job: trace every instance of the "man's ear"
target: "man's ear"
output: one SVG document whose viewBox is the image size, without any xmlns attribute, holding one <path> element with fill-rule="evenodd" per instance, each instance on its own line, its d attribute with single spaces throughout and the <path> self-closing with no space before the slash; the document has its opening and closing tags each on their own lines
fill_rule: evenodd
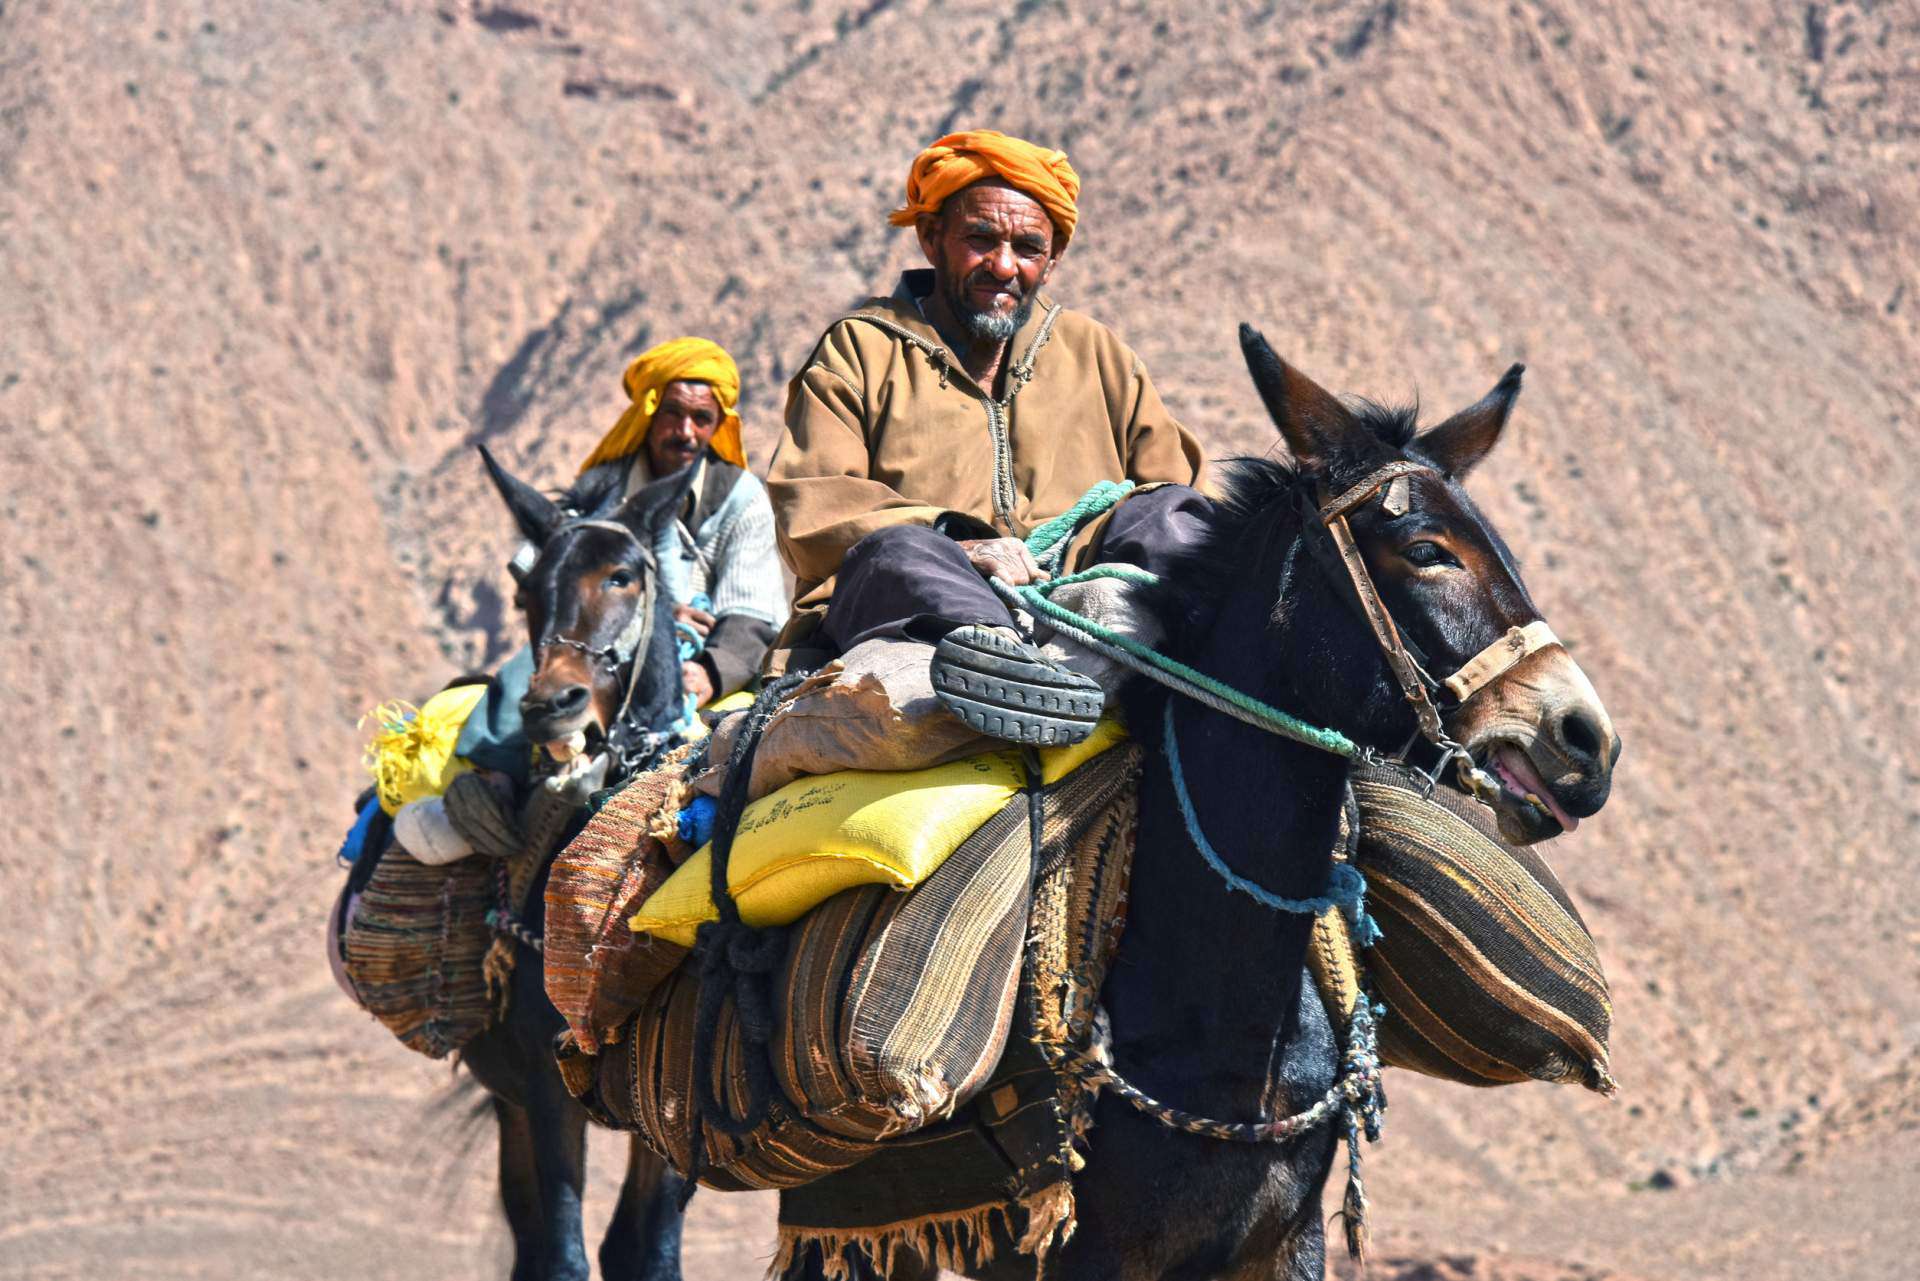
<svg viewBox="0 0 1920 1281">
<path fill-rule="evenodd" d="M 485 445 L 477 446 L 490 476 L 523 535 L 537 546 L 543 545 L 564 517 L 557 505 L 531 486 L 508 473 L 496 460 Z"/>
<path fill-rule="evenodd" d="M 1511 409 L 1520 389 L 1525 366 L 1517 363 L 1510 367 L 1493 389 L 1479 401 L 1417 438 L 1414 445 L 1454 478 L 1462 477 L 1482 460 L 1497 443 L 1509 419 Z"/>
</svg>

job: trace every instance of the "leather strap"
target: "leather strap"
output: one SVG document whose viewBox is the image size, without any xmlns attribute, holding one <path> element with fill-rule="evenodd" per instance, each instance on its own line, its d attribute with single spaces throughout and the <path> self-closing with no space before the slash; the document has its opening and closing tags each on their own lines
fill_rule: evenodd
<svg viewBox="0 0 1920 1281">
<path fill-rule="evenodd" d="M 1372 631 L 1407 701 L 1413 708 L 1422 734 L 1438 746 L 1446 746 L 1448 739 L 1419 668 L 1409 653 L 1384 603 L 1380 598 L 1344 515 L 1337 514 L 1326 518 L 1326 526 L 1356 594 L 1362 615 Z M 1372 486 L 1374 491 L 1393 478 L 1389 476 Z"/>
<path fill-rule="evenodd" d="M 1513 627 L 1503 636 L 1482 650 L 1441 683 L 1457 701 L 1462 703 L 1531 654 L 1559 641 L 1545 620 L 1537 620 L 1522 627 Z"/>
</svg>

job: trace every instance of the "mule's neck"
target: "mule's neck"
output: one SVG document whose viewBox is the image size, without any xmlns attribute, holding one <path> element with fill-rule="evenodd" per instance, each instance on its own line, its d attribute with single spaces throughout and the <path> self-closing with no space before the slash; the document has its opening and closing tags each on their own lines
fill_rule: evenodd
<svg viewBox="0 0 1920 1281">
<path fill-rule="evenodd" d="M 1272 1107 L 1267 1080 L 1298 1026 L 1302 974 L 1312 917 L 1273 909 L 1230 887 L 1199 850 L 1178 803 L 1164 740 L 1163 704 L 1155 699 L 1133 709 L 1135 735 L 1146 747 L 1139 827 L 1124 944 L 1105 994 L 1115 1039 L 1116 1061 L 1150 1091 L 1157 1086 L 1225 1116 L 1249 1117 Z M 1179 765 L 1200 832 L 1231 871 L 1277 896 L 1306 899 L 1326 893 L 1347 772 L 1345 760 L 1279 737 L 1175 695 L 1173 713 Z M 1232 675 L 1231 656 L 1223 652 L 1192 658 L 1196 665 L 1286 706 L 1285 693 Z M 1216 634 L 1231 635 L 1233 625 L 1224 619 Z"/>
<path fill-rule="evenodd" d="M 647 733 L 669 729 L 680 721 L 684 708 L 684 690 L 672 600 L 662 591 L 655 602 L 655 618 L 646 650 L 634 658 L 633 688 L 624 719 L 623 739 L 636 742 Z"/>
</svg>

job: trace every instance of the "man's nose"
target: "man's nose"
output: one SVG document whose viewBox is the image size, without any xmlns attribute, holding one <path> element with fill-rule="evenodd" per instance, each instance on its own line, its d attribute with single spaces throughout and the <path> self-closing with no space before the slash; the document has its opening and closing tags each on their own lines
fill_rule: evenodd
<svg viewBox="0 0 1920 1281">
<path fill-rule="evenodd" d="M 990 256 L 988 265 L 995 277 L 1003 282 L 1012 280 L 1017 274 L 1018 268 L 1016 259 L 1010 246 L 1003 245 L 996 249 Z"/>
</svg>

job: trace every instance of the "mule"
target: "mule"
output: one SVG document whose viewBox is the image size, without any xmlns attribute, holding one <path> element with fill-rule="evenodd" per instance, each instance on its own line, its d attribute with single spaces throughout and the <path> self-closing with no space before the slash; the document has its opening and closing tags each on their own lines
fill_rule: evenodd
<svg viewBox="0 0 1920 1281">
<path fill-rule="evenodd" d="M 1402 753 L 1479 788 L 1509 839 L 1526 843 L 1561 833 L 1604 805 L 1621 742 L 1589 681 L 1562 645 L 1539 646 L 1456 705 L 1441 700 L 1437 724 L 1458 754 L 1446 760 L 1421 741 L 1414 709 L 1356 601 L 1356 587 L 1317 529 L 1322 503 L 1393 463 L 1407 464 L 1405 480 L 1370 494 L 1346 518 L 1369 578 L 1421 669 L 1444 677 L 1540 617 L 1510 552 L 1461 484 L 1502 437 L 1521 383 L 1518 365 L 1481 401 L 1422 433 L 1412 412 L 1340 401 L 1280 359 L 1258 333 L 1243 325 L 1240 340 L 1254 383 L 1294 461 L 1239 460 L 1224 467 L 1224 496 L 1203 519 L 1194 548 L 1146 599 L 1174 658 L 1383 755 Z M 1209 868 L 1181 811 L 1172 748 L 1200 831 L 1233 874 L 1287 899 L 1324 893 L 1350 764 L 1345 758 L 1274 735 L 1140 681 L 1122 700 L 1145 757 L 1126 936 L 1103 991 L 1115 1070 L 1155 1098 L 1211 1118 L 1242 1122 L 1299 1113 L 1328 1091 L 1340 1063 L 1335 1031 L 1305 965 L 1311 917 L 1267 909 Z M 1167 1128 L 1107 1091 L 1098 1099 L 1085 1168 L 1075 1179 L 1078 1230 L 1047 1264 L 1047 1277 L 1131 1281 L 1159 1278 L 1313 1278 L 1325 1275 L 1323 1196 L 1337 1141 L 1331 1125 L 1272 1145 L 1233 1143 Z M 1034 1276 L 1037 1264 L 1001 1232 L 967 1274 L 988 1281 Z M 889 1281 L 930 1281 L 936 1270 L 899 1254 Z M 817 1250 L 789 1275 L 824 1276 Z M 941 1171 L 925 1168 L 917 1177 L 935 1187 Z"/>
<path fill-rule="evenodd" d="M 687 494 L 688 473 L 653 483 L 621 502 L 614 493 L 570 493 L 559 504 L 507 473 L 482 446 L 487 467 L 519 530 L 539 552 L 521 576 L 515 602 L 525 616 L 536 666 L 520 711 L 530 741 L 607 762 L 603 785 L 616 785 L 677 742 L 671 730 L 683 717 L 683 689 L 672 601 L 660 587 L 651 549 L 662 525 L 673 520 Z M 514 1243 L 513 1281 L 586 1281 L 590 1274 L 582 1224 L 587 1114 L 565 1089 L 552 1052 L 565 1021 L 546 995 L 541 955 L 519 942 L 506 1016 L 463 1048 L 461 1062 L 490 1095 L 499 1128 L 499 1188 Z M 680 1275 L 679 1177 L 631 1135 L 628 1163 L 617 1207 L 598 1251 L 601 1276 L 609 1281 L 667 1281 Z M 534 937 L 542 934 L 549 859 L 534 878 L 523 923 Z"/>
</svg>

